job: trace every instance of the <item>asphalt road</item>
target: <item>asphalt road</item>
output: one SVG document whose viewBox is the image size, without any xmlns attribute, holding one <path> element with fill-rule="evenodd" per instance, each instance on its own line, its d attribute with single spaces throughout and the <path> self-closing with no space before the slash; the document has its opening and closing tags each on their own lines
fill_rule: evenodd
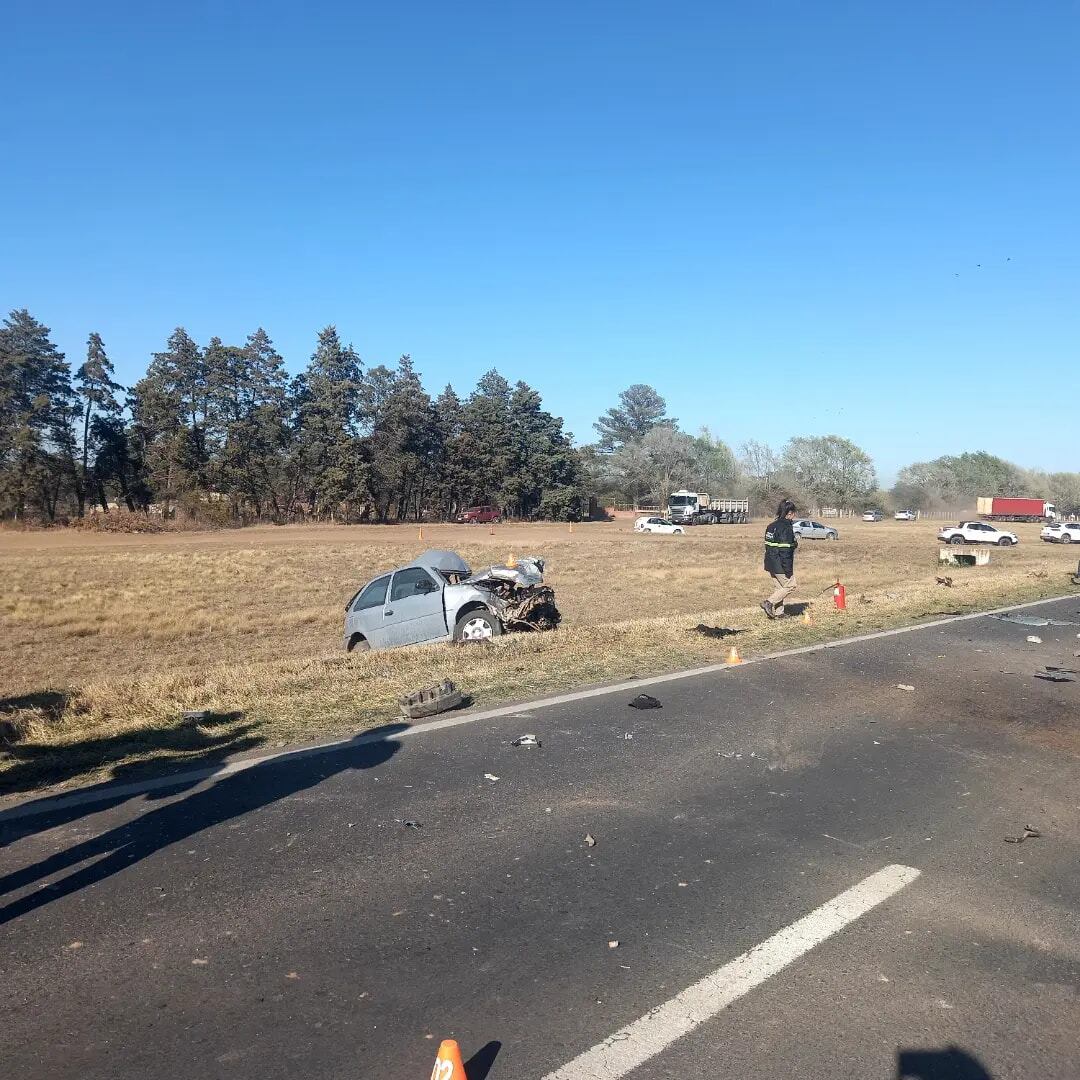
<svg viewBox="0 0 1080 1080">
<path fill-rule="evenodd" d="M 1024 611 L 1077 624 L 1030 628 L 984 617 L 646 687 L 664 708 L 636 712 L 626 691 L 465 725 L 269 763 L 227 777 L 0 822 L 0 953 L 4 1074 L 24 1080 L 236 1077 L 427 1078 L 440 1039 L 459 1040 L 473 1079 L 619 1076 L 619 1055 L 631 1044 L 643 1054 L 632 1078 L 786 1078 L 1076 1078 L 1080 1073 L 1080 686 L 1034 679 L 1041 665 L 1080 666 L 1080 598 Z M 770 974 L 758 946 L 888 866 L 913 879 Z M 676 1039 L 688 990 L 747 953 L 758 972 L 722 1007 L 711 984 L 700 992 L 692 1031 Z M 526 731 L 542 740 L 539 750 L 511 746 Z M 1008 844 L 1028 824 L 1042 835 Z"/>
</svg>

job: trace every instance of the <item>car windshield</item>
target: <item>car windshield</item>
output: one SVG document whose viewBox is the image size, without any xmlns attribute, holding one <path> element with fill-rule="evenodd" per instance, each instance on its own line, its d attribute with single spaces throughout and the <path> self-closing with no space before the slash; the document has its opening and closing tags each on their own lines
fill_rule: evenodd
<svg viewBox="0 0 1080 1080">
<path fill-rule="evenodd" d="M 673 495 L 669 500 L 669 506 L 674 507 L 681 507 L 696 504 L 696 497 L 690 496 L 683 496 Z"/>
</svg>

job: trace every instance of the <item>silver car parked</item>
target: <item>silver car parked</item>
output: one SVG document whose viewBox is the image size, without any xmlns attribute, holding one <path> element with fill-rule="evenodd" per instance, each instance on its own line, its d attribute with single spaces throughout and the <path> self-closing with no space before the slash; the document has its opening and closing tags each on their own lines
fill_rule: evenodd
<svg viewBox="0 0 1080 1080">
<path fill-rule="evenodd" d="M 559 623 L 553 590 L 543 584 L 543 561 L 534 557 L 520 559 L 512 566 L 494 566 L 475 574 L 457 553 L 446 551 L 428 551 L 406 566 L 377 577 L 357 592 L 346 606 L 344 644 L 347 651 L 383 649 L 436 641 L 483 641 L 500 635 L 507 628 L 551 629 Z"/>
<path fill-rule="evenodd" d="M 793 530 L 797 536 L 807 539 L 819 539 L 838 540 L 839 535 L 836 529 L 810 519 L 801 519 L 793 522 Z"/>
</svg>

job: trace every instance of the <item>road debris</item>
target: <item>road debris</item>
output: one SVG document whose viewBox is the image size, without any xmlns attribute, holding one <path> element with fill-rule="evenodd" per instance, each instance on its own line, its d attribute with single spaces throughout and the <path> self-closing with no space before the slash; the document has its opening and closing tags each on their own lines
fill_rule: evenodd
<svg viewBox="0 0 1080 1080">
<path fill-rule="evenodd" d="M 1075 682 L 1077 673 L 1071 669 L 1052 668 L 1048 666 L 1042 671 L 1035 672 L 1034 677 L 1042 680 L 1056 682 Z"/>
<path fill-rule="evenodd" d="M 517 747 L 540 747 L 541 743 L 534 734 L 522 734 L 510 744 Z"/>
<path fill-rule="evenodd" d="M 1025 825 L 1022 833 L 1014 836 L 1006 836 L 1003 838 L 1005 842 L 1018 844 L 1023 842 L 1029 838 L 1041 838 L 1041 831 L 1029 825 Z"/>
<path fill-rule="evenodd" d="M 990 618 L 1020 625 L 1036 627 L 1055 626 L 1067 626 L 1080 625 L 1073 621 L 1066 621 L 1050 619 L 1038 616 L 1007 612 L 999 614 L 990 614 Z"/>
<path fill-rule="evenodd" d="M 657 709 L 662 708 L 662 703 L 656 698 L 644 693 L 634 698 L 631 702 L 628 703 L 630 707 L 641 710 Z"/>
<path fill-rule="evenodd" d="M 590 834 L 592 833 L 587 833 L 584 838 L 584 842 L 586 846 L 591 848 L 596 846 L 597 842 L 595 838 Z"/>
<path fill-rule="evenodd" d="M 627 730 L 624 734 L 623 738 L 628 741 L 634 739 L 634 733 Z"/>
<path fill-rule="evenodd" d="M 1034 644 L 1041 644 L 1042 640 L 1040 636 L 1034 635 L 1028 635 L 1026 638 L 1026 642 Z"/>
<path fill-rule="evenodd" d="M 211 710 L 202 709 L 204 710 L 189 710 L 182 713 L 182 721 L 186 724 L 202 724 L 207 722 L 212 719 L 213 714 Z"/>
<path fill-rule="evenodd" d="M 619 940 L 609 940 L 607 944 L 609 949 L 614 949 L 618 948 L 620 944 Z"/>
<path fill-rule="evenodd" d="M 399 697 L 398 704 L 402 715 L 408 719 L 418 719 L 438 714 L 461 706 L 463 702 L 462 692 L 449 679 L 442 682 Z"/>
<path fill-rule="evenodd" d="M 396 822 L 402 824 L 404 828 L 411 829 L 416 829 L 418 830 L 422 828 L 422 823 L 412 820 L 395 819 Z"/>
<path fill-rule="evenodd" d="M 896 684 L 896 688 L 903 691 L 912 692 L 916 689 L 913 685 L 905 684 Z"/>
<path fill-rule="evenodd" d="M 745 628 L 733 628 L 722 626 L 709 626 L 700 622 L 689 632 L 696 632 L 710 638 L 719 639 L 745 632 Z"/>
<path fill-rule="evenodd" d="M 953 578 L 948 576 L 936 576 L 935 580 L 938 585 L 951 588 L 953 585 Z"/>
<path fill-rule="evenodd" d="M 484 778 L 492 782 L 496 782 L 500 780 L 500 777 L 489 772 L 484 774 Z"/>
</svg>

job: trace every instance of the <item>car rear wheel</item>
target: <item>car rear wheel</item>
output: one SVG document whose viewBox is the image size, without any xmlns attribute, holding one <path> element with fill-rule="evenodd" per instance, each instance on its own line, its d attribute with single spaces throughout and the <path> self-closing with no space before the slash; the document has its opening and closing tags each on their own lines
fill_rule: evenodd
<svg viewBox="0 0 1080 1080">
<path fill-rule="evenodd" d="M 1011 546 L 1012 542 L 1008 537 L 1001 537 L 998 542 L 998 546 L 1003 547 L 1007 547 Z"/>
<path fill-rule="evenodd" d="M 955 545 L 961 545 L 965 542 L 963 536 L 953 536 L 949 541 L 950 544 Z"/>
<path fill-rule="evenodd" d="M 474 642 L 488 640 L 502 634 L 502 625 L 499 619 L 488 611 L 474 610 L 463 615 L 458 619 L 454 633 L 454 640 L 460 642 Z"/>
<path fill-rule="evenodd" d="M 1064 544 L 1068 544 L 1072 542 L 1072 536 L 1068 533 L 1063 533 L 1059 541 Z"/>
</svg>

